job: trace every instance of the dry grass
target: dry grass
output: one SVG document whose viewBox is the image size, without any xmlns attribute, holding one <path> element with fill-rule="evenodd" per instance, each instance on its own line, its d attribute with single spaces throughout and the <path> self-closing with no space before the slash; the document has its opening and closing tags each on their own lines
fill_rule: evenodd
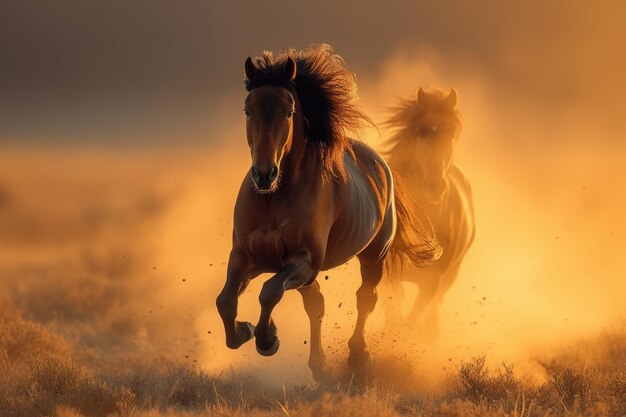
<svg viewBox="0 0 626 417">
<path fill-rule="evenodd" d="M 295 385 L 281 389 L 269 388 L 252 378 L 236 380 L 207 374 L 202 369 L 165 361 L 137 364 L 130 368 L 119 366 L 95 371 L 71 358 L 66 341 L 43 326 L 25 319 L 4 299 L 0 309 L 0 415 L 8 417 L 56 415 L 60 417 L 81 416 L 309 416 L 400 416 L 407 415 L 430 416 L 488 416 L 601 415 L 622 416 L 626 411 L 626 375 L 624 371 L 623 353 L 626 349 L 626 331 L 611 331 L 595 339 L 581 343 L 582 347 L 596 346 L 595 362 L 591 363 L 574 354 L 574 347 L 543 364 L 547 377 L 543 383 L 534 384 L 514 373 L 513 365 L 502 364 L 492 373 L 483 356 L 463 363 L 437 393 L 420 391 L 417 376 L 403 375 L 405 379 L 394 384 L 393 377 L 382 378 L 357 376 L 333 386 Z"/>
</svg>

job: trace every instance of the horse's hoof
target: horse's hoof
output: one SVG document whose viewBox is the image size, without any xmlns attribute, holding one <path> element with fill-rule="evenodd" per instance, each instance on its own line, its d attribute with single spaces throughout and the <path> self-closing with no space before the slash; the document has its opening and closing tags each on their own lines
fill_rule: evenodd
<svg viewBox="0 0 626 417">
<path fill-rule="evenodd" d="M 325 384 L 330 380 L 329 376 L 330 376 L 326 368 L 326 361 L 324 356 L 317 359 L 310 359 L 308 365 L 312 373 L 312 375 L 315 381 L 320 384 Z"/>
<path fill-rule="evenodd" d="M 242 322 L 244 323 L 240 323 L 247 329 L 248 333 L 248 335 L 244 338 L 242 340 L 242 344 L 247 342 L 251 340 L 254 336 L 255 326 L 253 325 L 249 322 Z"/>
<path fill-rule="evenodd" d="M 280 343 L 278 338 L 277 337 L 273 345 L 273 346 L 266 350 L 261 349 L 257 344 L 256 349 L 257 351 L 260 355 L 265 356 L 271 356 L 275 354 L 278 351 Z"/>
<path fill-rule="evenodd" d="M 236 336 L 234 340 L 227 339 L 227 347 L 233 349 L 237 349 L 243 344 L 247 342 L 253 338 L 254 334 L 255 326 L 248 322 L 236 322 Z"/>
<path fill-rule="evenodd" d="M 364 350 L 359 352 L 350 352 L 348 359 L 348 365 L 352 368 L 361 368 L 371 363 L 371 359 L 368 350 Z"/>
</svg>

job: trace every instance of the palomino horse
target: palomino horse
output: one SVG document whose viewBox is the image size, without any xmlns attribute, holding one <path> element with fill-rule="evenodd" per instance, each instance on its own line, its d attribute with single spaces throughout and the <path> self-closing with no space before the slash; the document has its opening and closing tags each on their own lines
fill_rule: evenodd
<svg viewBox="0 0 626 417">
<path fill-rule="evenodd" d="M 303 51 L 291 50 L 277 57 L 266 51 L 256 62 L 249 58 L 245 62 L 246 88 L 249 93 L 245 100 L 247 141 L 251 151 L 252 165 L 241 186 L 235 206 L 233 240 L 225 285 L 217 300 L 217 307 L 224 324 L 227 347 L 235 349 L 255 337 L 258 354 L 269 356 L 276 353 L 279 347 L 276 327 L 272 319 L 272 312 L 286 290 L 296 289 L 301 293 L 310 322 L 310 367 L 316 380 L 323 375 L 325 361 L 320 334 L 325 302 L 316 279 L 318 272 L 338 266 L 357 256 L 360 262 L 362 284 L 356 293 L 358 314 L 355 331 L 349 342 L 349 365 L 358 367 L 369 358 L 364 339 L 364 326 L 377 301 L 376 288 L 383 274 L 383 265 L 388 254 L 400 254 L 419 267 L 439 257 L 440 249 L 435 240 L 422 232 L 404 196 L 394 191 L 393 174 L 382 157 L 363 143 L 347 138 L 346 130 L 357 128 L 369 120 L 354 106 L 356 87 L 353 74 L 343 67 L 341 58 L 326 44 Z M 263 285 L 259 297 L 261 312 L 257 326 L 236 320 L 238 299 L 251 279 L 265 272 L 275 273 Z"/>
<path fill-rule="evenodd" d="M 409 268 L 402 273 L 401 280 L 417 283 L 420 291 L 406 320 L 413 325 L 425 324 L 425 331 L 436 331 L 438 308 L 446 292 L 456 279 L 462 259 L 473 242 L 475 231 L 473 206 L 470 186 L 465 176 L 454 162 L 454 154 L 461 127 L 460 117 L 456 109 L 458 94 L 453 88 L 448 94 L 437 91 L 429 94 L 420 88 L 415 99 L 403 100 L 385 125 L 396 129 L 395 135 L 388 139 L 386 155 L 390 165 L 405 181 L 410 195 L 420 209 L 425 209 L 432 223 L 435 234 L 443 250 L 443 256 L 426 268 Z"/>
</svg>

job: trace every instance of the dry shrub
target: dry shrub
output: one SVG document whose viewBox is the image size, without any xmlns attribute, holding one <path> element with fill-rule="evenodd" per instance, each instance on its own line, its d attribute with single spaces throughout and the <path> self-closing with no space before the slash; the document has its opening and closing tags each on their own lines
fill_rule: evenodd
<svg viewBox="0 0 626 417">
<path fill-rule="evenodd" d="M 459 373 L 459 377 L 462 388 L 460 392 L 460 397 L 467 400 L 477 403 L 485 402 L 489 404 L 494 404 L 504 401 L 509 401 L 517 396 L 521 389 L 521 381 L 515 378 L 512 365 L 503 362 L 495 375 L 490 374 L 484 356 L 478 357 L 467 363 L 461 362 Z"/>
<path fill-rule="evenodd" d="M 586 367 L 580 368 L 564 366 L 556 362 L 548 365 L 544 365 L 548 371 L 549 381 L 537 390 L 537 403 L 545 407 L 554 407 L 560 405 L 562 410 L 569 413 L 587 413 L 591 410 L 602 408 L 607 410 L 608 415 L 626 415 L 626 375 L 623 371 L 615 373 L 611 373 L 592 367 Z"/>
<path fill-rule="evenodd" d="M 539 361 L 546 371 L 548 376 L 548 382 L 536 389 L 537 404 L 547 408 L 559 408 L 565 412 L 573 415 L 585 413 L 595 415 L 592 410 L 606 410 L 606 413 L 599 415 L 626 415 L 626 327 L 622 324 L 608 330 L 593 338 L 582 340 L 569 346 L 565 350 L 545 361 Z"/>
<path fill-rule="evenodd" d="M 126 387 L 112 387 L 69 358 L 70 346 L 65 340 L 42 325 L 22 318 L 17 310 L 5 298 L 0 298 L 0 415 L 10 417 L 52 415 L 59 405 L 70 406 L 87 416 L 103 416 L 124 411 L 133 400 L 133 394 Z M 70 411 L 60 410 L 67 415 Z"/>
<path fill-rule="evenodd" d="M 157 370 L 153 368 L 148 368 L 136 370 L 132 373 L 118 376 L 117 383 L 128 387 L 136 396 L 136 403 L 142 408 L 156 408 L 161 409 L 172 407 L 183 409 L 200 410 L 208 404 L 214 404 L 218 399 L 218 393 L 215 387 L 225 385 L 214 377 L 207 375 L 203 370 L 196 370 L 180 365 L 172 365 L 163 370 Z"/>
<path fill-rule="evenodd" d="M 626 414 L 626 378 L 623 367 L 615 367 L 610 371 L 587 366 L 571 366 L 557 356 L 551 363 L 543 365 L 547 373 L 548 381 L 539 385 L 529 385 L 525 380 L 515 377 L 512 365 L 502 364 L 495 374 L 490 373 L 484 357 L 479 357 L 461 365 L 458 373 L 460 388 L 452 391 L 450 395 L 443 395 L 447 400 L 434 415 L 441 413 L 453 415 L 463 415 L 459 410 L 471 410 L 468 415 L 535 415 L 542 415 L 552 413 L 565 414 L 573 416 L 584 415 L 610 415 L 621 416 Z M 614 338 L 607 338 L 597 343 L 613 343 Z M 496 411 L 503 414 L 492 414 Z"/>
<path fill-rule="evenodd" d="M 582 369 L 562 368 L 557 366 L 549 370 L 551 384 L 558 398 L 567 408 L 572 408 L 576 402 L 583 406 L 587 406 L 591 403 L 593 394 L 592 391 L 595 387 L 598 381 L 593 380 L 599 376 L 589 369 Z"/>
<path fill-rule="evenodd" d="M 60 336 L 46 329 L 43 325 L 30 321 L 24 320 L 8 300 L 0 295 L 0 352 L 4 352 L 9 360 L 14 361 L 24 357 L 46 354 L 66 355 L 70 349 L 68 343 Z"/>
<path fill-rule="evenodd" d="M 123 415 L 131 409 L 134 396 L 131 391 L 124 387 L 114 387 L 107 384 L 69 359 L 54 356 L 32 357 L 17 363 L 10 364 L 5 361 L 2 365 L 2 376 L 0 380 L 0 410 L 6 410 L 5 417 L 27 417 L 52 415 L 59 405 L 71 407 L 86 416 L 102 417 L 114 414 Z"/>
</svg>

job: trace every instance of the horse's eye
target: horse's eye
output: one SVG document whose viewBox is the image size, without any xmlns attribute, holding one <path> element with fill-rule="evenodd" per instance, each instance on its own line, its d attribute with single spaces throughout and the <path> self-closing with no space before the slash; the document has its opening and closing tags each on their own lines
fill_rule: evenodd
<svg viewBox="0 0 626 417">
<path fill-rule="evenodd" d="M 250 116 L 250 113 L 245 109 L 243 110 L 246 117 L 247 118 L 251 117 Z"/>
<path fill-rule="evenodd" d="M 417 136 L 422 137 L 427 137 L 431 134 L 432 130 L 430 127 L 424 126 L 420 126 L 417 130 Z"/>
<path fill-rule="evenodd" d="M 294 111 L 293 110 L 289 110 L 287 113 L 287 117 L 288 119 L 290 118 L 294 115 Z"/>
</svg>

